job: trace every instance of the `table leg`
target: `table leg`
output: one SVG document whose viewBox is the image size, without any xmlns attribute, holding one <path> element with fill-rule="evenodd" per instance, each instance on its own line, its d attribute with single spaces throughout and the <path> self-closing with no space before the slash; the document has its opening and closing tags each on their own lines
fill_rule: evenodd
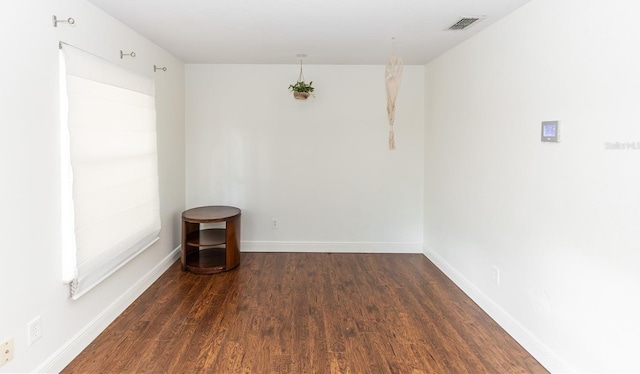
<svg viewBox="0 0 640 374">
<path fill-rule="evenodd" d="M 187 237 L 190 233 L 198 231 L 200 224 L 196 223 L 187 222 L 183 220 L 182 225 L 181 258 L 181 269 L 186 272 L 186 260 L 188 255 L 195 252 L 199 250 L 199 248 L 194 246 L 187 245 Z"/>
<path fill-rule="evenodd" d="M 226 270 L 230 270 L 238 266 L 240 262 L 240 250 L 241 216 L 239 215 L 234 218 L 227 221 L 226 224 Z"/>
</svg>

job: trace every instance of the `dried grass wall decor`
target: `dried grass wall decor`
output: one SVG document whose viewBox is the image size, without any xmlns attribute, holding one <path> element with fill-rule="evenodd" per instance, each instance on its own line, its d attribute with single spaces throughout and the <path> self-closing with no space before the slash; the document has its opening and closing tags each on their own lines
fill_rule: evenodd
<svg viewBox="0 0 640 374">
<path fill-rule="evenodd" d="M 387 109 L 389 124 L 389 150 L 396 150 L 394 130 L 395 112 L 396 100 L 400 86 L 403 67 L 403 61 L 396 51 L 394 47 L 392 53 L 386 65 L 385 72 L 385 78 L 387 98 Z"/>
</svg>

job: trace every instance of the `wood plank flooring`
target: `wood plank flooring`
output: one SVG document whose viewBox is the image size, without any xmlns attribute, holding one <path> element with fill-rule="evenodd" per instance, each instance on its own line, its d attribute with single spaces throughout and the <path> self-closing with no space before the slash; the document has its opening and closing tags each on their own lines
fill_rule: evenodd
<svg viewBox="0 0 640 374">
<path fill-rule="evenodd" d="M 548 372 L 421 254 L 242 253 L 241 266 L 229 272 L 213 275 L 197 275 L 181 271 L 177 262 L 120 316 L 65 369 L 63 373 L 541 373 Z"/>
</svg>

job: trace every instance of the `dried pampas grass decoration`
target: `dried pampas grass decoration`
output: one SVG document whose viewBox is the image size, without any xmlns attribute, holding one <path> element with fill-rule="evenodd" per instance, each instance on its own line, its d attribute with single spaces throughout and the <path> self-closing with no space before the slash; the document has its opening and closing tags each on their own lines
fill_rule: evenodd
<svg viewBox="0 0 640 374">
<path fill-rule="evenodd" d="M 389 124 L 389 150 L 395 150 L 394 122 L 395 118 L 395 106 L 400 84 L 403 67 L 403 61 L 396 51 L 393 47 L 393 51 L 386 66 L 385 73 L 385 78 L 387 98 L 387 109 Z"/>
</svg>

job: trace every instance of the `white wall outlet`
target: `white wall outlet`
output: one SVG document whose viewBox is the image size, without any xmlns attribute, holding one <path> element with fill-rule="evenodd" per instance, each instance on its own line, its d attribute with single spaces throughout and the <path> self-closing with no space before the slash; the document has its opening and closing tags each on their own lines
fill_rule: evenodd
<svg viewBox="0 0 640 374">
<path fill-rule="evenodd" d="M 499 286 L 500 284 L 500 269 L 496 266 L 492 266 L 491 277 L 491 279 L 494 284 Z"/>
<path fill-rule="evenodd" d="M 271 228 L 274 229 L 278 229 L 279 227 L 278 223 L 278 219 L 274 218 L 272 218 L 271 223 Z"/>
<path fill-rule="evenodd" d="M 32 321 L 28 324 L 28 345 L 31 345 L 41 338 L 43 333 L 42 329 L 42 325 L 41 316 L 38 316 Z"/>
<path fill-rule="evenodd" d="M 14 353 L 14 341 L 13 337 L 11 337 L 6 340 L 2 342 L 0 342 L 0 366 L 2 366 L 6 363 L 13 359 Z"/>
</svg>

